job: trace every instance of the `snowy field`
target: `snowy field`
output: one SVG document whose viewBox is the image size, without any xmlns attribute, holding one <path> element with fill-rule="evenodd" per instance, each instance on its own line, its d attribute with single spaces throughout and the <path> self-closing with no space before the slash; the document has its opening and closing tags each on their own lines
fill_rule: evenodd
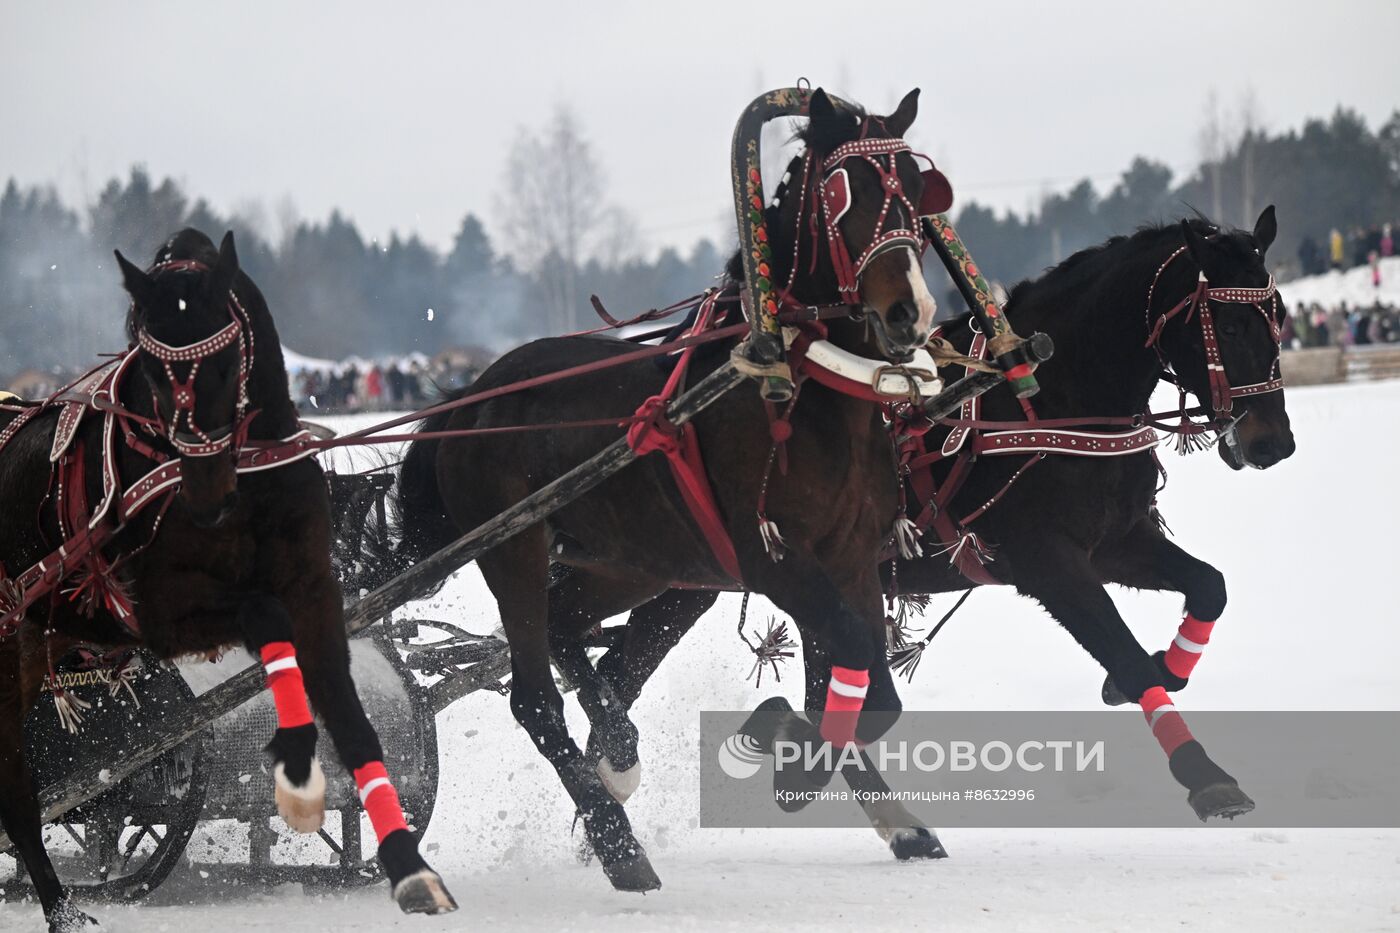
<svg viewBox="0 0 1400 933">
<path fill-rule="evenodd" d="M 1379 287 L 1374 283 L 1372 271 L 1369 266 L 1360 266 L 1345 270 L 1332 270 L 1324 274 L 1300 278 L 1280 285 L 1278 290 L 1291 309 L 1304 304 L 1318 303 L 1329 309 L 1345 301 L 1349 307 L 1370 308 L 1376 300 L 1391 306 L 1400 304 L 1400 257 L 1389 257 L 1379 261 L 1381 280 Z"/>
<path fill-rule="evenodd" d="M 643 784 L 627 808 L 665 887 L 647 896 L 614 893 L 597 867 L 578 864 L 569 835 L 573 812 L 555 778 L 496 694 L 473 694 L 439 717 L 443 773 L 436 814 L 426 833 L 427 852 L 463 907 L 459 913 L 438 919 L 399 916 L 384 887 L 329 893 L 288 885 L 270 889 L 212 889 L 185 872 L 139 907 L 92 905 L 109 931 L 475 929 L 654 931 L 663 929 L 784 930 L 843 929 L 1218 931 L 1254 930 L 1360 931 L 1400 929 L 1400 831 L 1301 831 L 1269 827 L 1266 812 L 1232 827 L 1173 830 L 958 830 L 940 834 L 952 857 L 935 863 L 897 864 L 872 831 L 703 830 L 697 826 L 697 710 L 749 708 L 776 691 L 744 682 L 751 661 L 734 634 L 739 599 L 726 596 L 660 670 L 633 714 L 642 732 Z M 1400 461 L 1400 382 L 1294 390 L 1287 395 L 1299 453 L 1270 471 L 1230 472 L 1213 452 L 1186 459 L 1164 456 L 1172 475 L 1162 506 L 1180 544 L 1223 569 L 1229 582 L 1230 604 L 1180 706 L 1186 711 L 1216 709 L 1395 709 L 1400 644 L 1391 578 L 1398 570 L 1392 537 L 1400 520 L 1394 464 Z M 1097 709 L 1102 672 L 1037 606 L 1008 592 L 980 590 L 944 630 L 903 695 L 907 709 Z M 495 606 L 471 567 L 433 601 L 432 611 L 484 634 L 495 627 Z M 1154 650 L 1167 645 L 1181 616 L 1179 597 L 1115 592 L 1138 637 Z M 36 905 L 0 904 L 0 931 L 43 929 Z M 778 689 L 800 702 L 797 672 L 791 666 Z M 581 739 L 584 719 L 571 703 L 570 720 Z M 1212 748 L 1228 770 L 1230 749 Z M 353 419 L 328 419 L 344 430 Z M 750 621 L 767 618 L 761 603 Z"/>
</svg>

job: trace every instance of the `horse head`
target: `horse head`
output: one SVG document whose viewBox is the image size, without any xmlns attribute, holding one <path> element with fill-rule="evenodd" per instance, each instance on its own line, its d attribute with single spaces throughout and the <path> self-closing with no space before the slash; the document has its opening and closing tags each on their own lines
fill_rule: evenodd
<svg viewBox="0 0 1400 933">
<path fill-rule="evenodd" d="M 240 270 L 232 232 L 226 233 L 213 264 L 187 259 L 160 259 L 146 271 L 115 253 L 131 300 L 126 325 L 137 355 L 137 367 L 150 393 L 150 429 L 168 444 L 181 461 L 180 499 L 197 525 L 216 528 L 231 514 L 237 503 L 236 455 L 250 419 L 248 392 L 253 350 L 251 324 L 232 288 Z"/>
<path fill-rule="evenodd" d="M 1148 304 L 1149 327 L 1159 354 L 1176 374 L 1182 388 L 1195 395 L 1221 435 L 1220 456 L 1234 470 L 1249 466 L 1263 470 L 1292 455 L 1296 447 L 1285 408 L 1280 372 L 1281 328 L 1287 311 L 1265 264 L 1265 256 L 1278 231 L 1272 205 L 1263 210 L 1252 231 L 1223 231 L 1200 219 L 1181 221 L 1184 244 L 1167 262 L 1185 253 L 1194 269 L 1195 289 L 1186 300 L 1168 310 Z"/>
<path fill-rule="evenodd" d="M 809 102 L 809 124 L 800 135 L 807 149 L 792 161 L 769 211 L 769 229 L 774 232 L 774 275 L 777 282 L 786 282 L 783 299 L 809 305 L 844 303 L 860 309 L 870 322 L 880 354 L 894 360 L 904 360 L 926 343 L 933 327 L 936 303 L 923 278 L 920 261 L 924 241 L 919 215 L 948 209 L 952 192 L 936 168 L 921 172 L 915 154 L 902 139 L 917 114 L 918 89 L 909 92 L 894 112 L 883 118 L 837 107 L 822 89 L 816 89 Z"/>
</svg>

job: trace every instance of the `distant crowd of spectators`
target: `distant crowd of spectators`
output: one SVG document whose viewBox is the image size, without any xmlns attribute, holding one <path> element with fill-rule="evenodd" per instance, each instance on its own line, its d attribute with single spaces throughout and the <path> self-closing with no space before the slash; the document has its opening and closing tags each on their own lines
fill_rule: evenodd
<svg viewBox="0 0 1400 933">
<path fill-rule="evenodd" d="M 1294 307 L 1285 323 L 1282 336 L 1284 348 L 1308 348 L 1334 346 L 1351 347 L 1400 342 L 1400 310 L 1378 300 L 1369 307 L 1348 307 L 1346 301 L 1329 310 L 1315 303 L 1300 307 Z"/>
<path fill-rule="evenodd" d="M 292 395 L 299 409 L 304 412 L 339 413 L 416 409 L 424 406 L 442 390 L 450 390 L 470 383 L 477 374 L 476 367 L 437 360 L 425 362 L 420 358 L 394 359 L 372 363 L 347 362 L 332 369 L 307 369 L 292 377 Z"/>
<path fill-rule="evenodd" d="M 1395 231 L 1396 224 L 1384 223 L 1366 228 L 1354 227 L 1344 235 L 1341 230 L 1333 228 L 1321 244 L 1311 236 L 1304 237 L 1297 251 L 1301 274 L 1306 276 L 1321 274 L 1331 269 L 1347 269 L 1370 264 L 1374 270 L 1379 259 L 1396 255 Z"/>
<path fill-rule="evenodd" d="M 333 365 L 301 369 L 288 375 L 293 401 L 301 412 L 340 413 L 416 409 L 428 405 L 442 392 L 463 387 L 475 379 L 486 356 L 479 354 L 459 354 L 449 351 L 431 360 L 422 355 L 387 359 L 374 362 L 353 360 Z M 31 369 L 0 379 L 0 389 L 28 399 L 43 399 L 74 380 L 80 373 L 59 370 L 43 371 Z"/>
</svg>

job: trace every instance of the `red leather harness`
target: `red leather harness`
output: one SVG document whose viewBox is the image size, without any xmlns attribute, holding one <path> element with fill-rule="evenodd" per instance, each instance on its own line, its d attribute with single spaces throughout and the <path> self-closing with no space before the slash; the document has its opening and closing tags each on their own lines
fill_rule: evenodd
<svg viewBox="0 0 1400 933">
<path fill-rule="evenodd" d="M 1183 320 L 1189 322 L 1193 314 L 1197 316 L 1201 329 L 1211 396 L 1212 422 L 1219 430 L 1229 425 L 1234 399 L 1280 391 L 1284 385 L 1280 367 L 1282 344 L 1276 283 L 1271 275 L 1265 287 L 1211 287 L 1203 270 L 1199 273 L 1196 289 L 1153 322 L 1152 301 L 1158 281 L 1171 263 L 1188 250 L 1183 246 L 1172 253 L 1157 270 L 1149 290 L 1145 317 L 1149 335 L 1145 345 L 1155 350 L 1165 373 L 1172 374 L 1172 368 L 1161 347 L 1161 337 L 1166 324 L 1184 312 Z M 1266 319 L 1276 347 L 1269 380 L 1238 386 L 1232 385 L 1225 370 L 1212 310 L 1211 301 L 1250 305 Z M 1183 412 L 1185 390 L 1174 375 L 1169 380 L 1176 382 L 1181 394 Z"/>
<path fill-rule="evenodd" d="M 666 418 L 667 407 L 683 386 L 688 367 L 697 347 L 690 346 L 681 351 L 677 362 L 661 392 L 651 397 L 636 412 L 646 418 L 631 425 L 627 432 L 628 444 L 639 456 L 654 452 L 661 452 L 666 458 L 683 499 L 724 573 L 737 581 L 742 579 L 735 549 L 726 529 L 706 473 L 703 458 L 693 425 L 687 424 L 677 427 Z M 712 326 L 718 292 L 712 292 L 704 299 L 686 336 L 698 335 Z"/>
<path fill-rule="evenodd" d="M 1038 418 L 1028 400 L 1022 400 L 1028 423 L 980 420 L 980 397 L 964 402 L 958 418 L 939 422 L 950 430 L 939 450 L 927 452 L 923 436 L 935 426 L 928 423 L 895 423 L 893 428 L 905 437 L 900 447 L 901 467 L 922 507 L 915 522 L 920 534 L 931 529 L 953 565 L 971 582 L 986 585 L 1001 583 L 986 566 L 991 553 L 968 527 L 996 504 L 1027 471 L 1048 456 L 1113 457 L 1152 451 L 1161 443 L 1160 430 L 1191 436 L 1212 429 L 1222 433 L 1232 426 L 1233 399 L 1280 391 L 1284 384 L 1279 369 L 1281 342 L 1276 287 L 1271 276 L 1267 287 L 1211 287 L 1201 271 L 1195 290 L 1153 321 L 1152 302 L 1158 282 L 1169 265 L 1187 250 L 1185 245 L 1171 254 L 1156 271 L 1147 295 L 1147 346 L 1155 350 L 1162 366 L 1163 378 L 1179 386 L 1181 424 L 1171 426 L 1162 420 L 1167 413 L 1147 413 L 1134 417 L 1102 417 Z M 1267 320 L 1276 346 L 1270 380 L 1241 386 L 1232 386 L 1225 371 L 1210 302 L 1250 304 Z M 1159 345 L 1165 324 L 1182 314 L 1188 323 L 1194 314 L 1200 322 L 1211 395 L 1211 418 L 1205 425 L 1191 423 L 1185 401 L 1185 390 Z M 1031 456 L 991 497 L 957 520 L 950 513 L 950 507 L 980 456 Z M 983 334 L 975 333 L 967 355 L 975 359 L 986 359 L 987 341 Z M 941 485 L 933 478 L 932 465 L 951 456 L 957 458 Z M 1122 430 L 1081 430 L 1122 425 Z"/>
<path fill-rule="evenodd" d="M 181 461 L 152 448 L 141 435 L 162 434 L 182 456 L 201 457 L 236 450 L 236 471 L 242 473 L 260 471 L 314 455 L 310 431 L 301 431 L 270 446 L 243 447 L 248 427 L 256 412 L 248 412 L 247 386 L 253 359 L 253 334 L 248 318 L 235 294 L 229 293 L 230 324 L 210 337 L 188 346 L 170 347 L 140 330 L 137 345 L 98 367 L 37 405 L 2 406 L 18 413 L 0 432 L 0 452 L 39 413 L 57 407 L 60 411 L 49 458 L 53 465 L 53 494 L 63 541 L 53 552 L 11 579 L 0 565 L 0 640 L 14 632 L 30 608 L 68 581 L 74 584 L 61 591 L 88 615 L 103 607 L 135 635 L 139 630 L 131 600 L 114 573 L 116 562 L 109 561 L 101 551 L 132 519 L 154 505 L 159 505 L 156 528 L 181 480 Z M 194 378 L 201 361 L 237 342 L 241 353 L 235 420 L 223 428 L 205 431 L 194 420 Z M 151 419 L 132 412 L 120 404 L 120 389 L 139 351 L 161 360 L 172 386 L 174 413 L 168 424 L 158 415 Z M 100 464 L 103 495 L 99 503 L 89 508 L 86 487 L 86 449 L 76 435 L 83 420 L 94 413 L 103 418 Z M 117 468 L 116 439 L 120 433 L 129 447 L 156 464 L 148 472 L 122 490 Z M 156 265 L 152 271 L 205 271 L 205 267 L 189 260 Z M 189 363 L 191 370 L 183 381 L 176 376 L 171 363 Z M 190 432 L 179 430 L 182 420 Z"/>
<path fill-rule="evenodd" d="M 924 435 L 936 425 L 925 421 L 921 424 L 895 421 L 891 429 L 904 436 L 899 451 L 902 474 L 906 477 L 920 508 L 914 521 L 920 535 L 931 529 L 941 548 L 937 553 L 950 555 L 950 562 L 971 582 L 986 585 L 1001 583 L 986 566 L 991 554 L 969 526 L 995 505 L 1029 469 L 1051 454 L 1094 457 L 1121 456 L 1154 449 L 1161 442 L 1153 426 L 1139 422 L 1120 431 L 1092 431 L 1071 429 L 1111 424 L 1121 419 L 1085 418 L 1038 420 L 1027 402 L 1028 423 L 980 420 L 981 400 L 975 397 L 964 403 L 957 419 L 946 419 L 940 424 L 951 429 L 937 450 L 927 451 Z M 954 519 L 950 508 L 980 457 L 1027 456 L 1031 457 L 989 498 L 960 519 Z M 967 355 L 980 361 L 987 358 L 987 341 L 984 335 L 976 332 Z M 941 485 L 933 478 L 932 465 L 949 458 L 957 458 Z"/>
</svg>

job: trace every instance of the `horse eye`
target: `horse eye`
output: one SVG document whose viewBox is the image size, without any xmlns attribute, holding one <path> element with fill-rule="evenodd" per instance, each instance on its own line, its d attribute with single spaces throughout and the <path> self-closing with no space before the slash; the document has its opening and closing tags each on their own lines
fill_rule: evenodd
<svg viewBox="0 0 1400 933">
<path fill-rule="evenodd" d="M 1227 323 L 1222 323 L 1220 327 L 1222 333 L 1228 336 L 1237 336 L 1239 332 L 1239 327 L 1232 322 Z"/>
</svg>

